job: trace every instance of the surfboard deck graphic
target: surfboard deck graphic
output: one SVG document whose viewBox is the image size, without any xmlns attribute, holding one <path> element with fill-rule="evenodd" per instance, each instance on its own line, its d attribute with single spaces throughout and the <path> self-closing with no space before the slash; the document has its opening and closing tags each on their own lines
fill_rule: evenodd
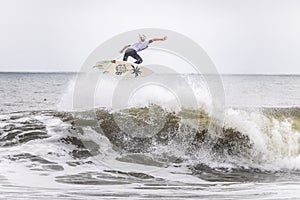
<svg viewBox="0 0 300 200">
<path fill-rule="evenodd" d="M 153 71 L 145 67 L 144 66 L 129 62 L 124 61 L 110 60 L 103 60 L 105 61 L 100 61 L 95 64 L 94 68 L 97 68 L 105 74 L 109 74 L 115 76 L 134 77 L 134 78 L 139 77 L 144 77 L 149 75 L 153 73 Z"/>
</svg>

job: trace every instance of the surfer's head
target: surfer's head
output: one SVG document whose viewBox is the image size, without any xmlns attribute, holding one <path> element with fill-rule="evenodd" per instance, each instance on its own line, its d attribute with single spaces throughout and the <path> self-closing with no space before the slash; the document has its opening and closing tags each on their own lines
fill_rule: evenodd
<svg viewBox="0 0 300 200">
<path fill-rule="evenodd" d="M 143 34 L 139 34 L 139 36 L 140 42 L 144 42 L 146 40 L 146 36 Z"/>
</svg>

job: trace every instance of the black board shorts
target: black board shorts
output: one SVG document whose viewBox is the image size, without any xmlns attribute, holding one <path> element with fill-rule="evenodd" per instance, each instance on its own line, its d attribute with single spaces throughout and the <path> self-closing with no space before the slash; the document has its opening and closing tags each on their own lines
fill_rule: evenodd
<svg viewBox="0 0 300 200">
<path fill-rule="evenodd" d="M 142 63 L 143 61 L 141 57 L 137 54 L 136 50 L 130 48 L 126 50 L 123 58 L 123 61 L 127 61 L 127 60 L 129 56 L 134 58 L 136 60 L 135 63 L 138 64 Z"/>
</svg>

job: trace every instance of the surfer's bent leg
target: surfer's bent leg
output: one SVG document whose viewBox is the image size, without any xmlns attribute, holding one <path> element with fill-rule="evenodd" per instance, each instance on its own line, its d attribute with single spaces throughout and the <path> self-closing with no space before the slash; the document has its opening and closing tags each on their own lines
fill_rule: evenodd
<svg viewBox="0 0 300 200">
<path fill-rule="evenodd" d="M 135 53 L 131 56 L 135 59 L 136 59 L 135 63 L 138 64 L 142 63 L 143 61 L 141 57 L 136 53 L 136 50 Z"/>
<path fill-rule="evenodd" d="M 126 54 L 124 54 L 123 61 L 127 61 L 128 57 Z"/>
<path fill-rule="evenodd" d="M 128 57 L 128 53 L 125 52 L 123 59 L 123 61 L 127 61 Z"/>
<path fill-rule="evenodd" d="M 127 61 L 128 57 L 133 55 L 133 54 L 137 52 L 133 49 L 127 49 L 125 52 L 123 59 L 123 61 Z"/>
</svg>

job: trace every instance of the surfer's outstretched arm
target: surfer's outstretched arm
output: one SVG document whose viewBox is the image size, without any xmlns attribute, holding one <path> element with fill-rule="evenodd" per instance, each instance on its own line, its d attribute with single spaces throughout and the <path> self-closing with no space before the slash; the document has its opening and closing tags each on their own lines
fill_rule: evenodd
<svg viewBox="0 0 300 200">
<path fill-rule="evenodd" d="M 153 41 L 163 41 L 167 40 L 167 36 L 165 36 L 161 38 L 154 38 L 149 41 L 155 42 Z"/>
<path fill-rule="evenodd" d="M 122 52 L 130 46 L 131 45 L 125 45 L 121 51 L 120 52 L 120 53 L 124 53 Z"/>
</svg>

